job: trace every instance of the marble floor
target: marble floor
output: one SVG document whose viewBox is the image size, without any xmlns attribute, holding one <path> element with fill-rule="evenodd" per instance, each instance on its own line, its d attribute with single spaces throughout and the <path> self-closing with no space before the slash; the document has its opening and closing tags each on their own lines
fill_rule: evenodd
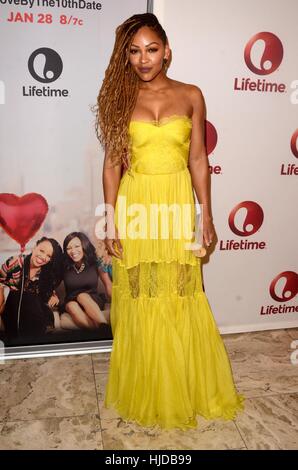
<svg viewBox="0 0 298 470">
<path fill-rule="evenodd" d="M 103 399 L 109 364 L 109 353 L 66 356 L 7 361 L 0 365 L 0 449 L 95 449 L 99 450 L 158 449 L 164 450 L 217 449 L 298 449 L 298 363 L 295 365 L 292 342 L 298 339 L 298 329 L 245 333 L 222 336 L 230 358 L 237 390 L 246 396 L 245 409 L 234 421 L 208 421 L 198 417 L 198 429 L 185 431 L 164 431 L 142 428 L 137 425 L 125 422 L 113 412 L 103 407 Z"/>
</svg>

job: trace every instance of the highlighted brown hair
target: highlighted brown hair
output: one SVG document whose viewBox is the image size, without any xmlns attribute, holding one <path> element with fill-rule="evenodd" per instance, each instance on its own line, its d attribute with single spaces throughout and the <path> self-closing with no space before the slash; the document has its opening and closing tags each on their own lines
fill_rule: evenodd
<svg viewBox="0 0 298 470">
<path fill-rule="evenodd" d="M 114 165 L 121 164 L 128 169 L 130 166 L 130 145 L 128 133 L 128 127 L 131 116 L 135 106 L 139 88 L 139 78 L 133 70 L 129 61 L 129 50 L 133 37 L 141 27 L 147 26 L 154 30 L 162 41 L 165 46 L 167 42 L 167 37 L 165 32 L 155 15 L 151 13 L 133 15 L 116 28 L 116 37 L 114 47 L 97 100 L 97 104 L 93 106 L 93 110 L 96 114 L 95 126 L 96 134 L 103 147 L 108 148 L 111 160 Z"/>
</svg>

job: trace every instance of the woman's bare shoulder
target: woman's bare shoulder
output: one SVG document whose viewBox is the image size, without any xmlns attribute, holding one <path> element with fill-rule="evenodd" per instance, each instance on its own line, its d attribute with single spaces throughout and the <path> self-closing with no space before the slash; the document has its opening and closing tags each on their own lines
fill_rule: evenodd
<svg viewBox="0 0 298 470">
<path fill-rule="evenodd" d="M 198 85 L 194 84 L 181 82 L 179 81 L 173 80 L 173 84 L 179 92 L 180 96 L 184 97 L 192 106 L 203 104 L 204 100 L 204 97 L 201 89 Z"/>
<path fill-rule="evenodd" d="M 181 89 L 182 90 L 180 91 L 191 92 L 195 94 L 202 94 L 201 88 L 197 85 L 195 84 L 187 83 L 175 80 L 172 80 L 172 85 L 177 87 Z"/>
<path fill-rule="evenodd" d="M 199 101 L 203 99 L 203 94 L 201 89 L 198 85 L 192 84 L 186 84 L 186 90 L 188 94 L 193 98 L 191 99 L 197 100 Z"/>
</svg>

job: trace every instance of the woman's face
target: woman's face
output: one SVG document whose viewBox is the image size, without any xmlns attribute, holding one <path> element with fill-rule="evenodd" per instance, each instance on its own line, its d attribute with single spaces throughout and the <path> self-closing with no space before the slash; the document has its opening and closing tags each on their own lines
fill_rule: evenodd
<svg viewBox="0 0 298 470">
<path fill-rule="evenodd" d="M 67 255 L 70 257 L 73 262 L 77 263 L 81 262 L 84 256 L 84 254 L 81 241 L 78 237 L 74 237 L 68 244 L 66 248 Z"/>
<path fill-rule="evenodd" d="M 44 241 L 37 244 L 33 250 L 32 249 L 31 263 L 33 267 L 41 267 L 45 265 L 51 261 L 53 254 L 53 248 L 52 244 L 48 241 Z"/>
<path fill-rule="evenodd" d="M 151 29 L 147 25 L 139 29 L 133 38 L 128 53 L 129 61 L 134 71 L 142 81 L 150 81 L 156 77 L 163 69 L 163 59 L 169 57 L 170 50 L 168 44 L 165 47 L 158 35 Z"/>
</svg>

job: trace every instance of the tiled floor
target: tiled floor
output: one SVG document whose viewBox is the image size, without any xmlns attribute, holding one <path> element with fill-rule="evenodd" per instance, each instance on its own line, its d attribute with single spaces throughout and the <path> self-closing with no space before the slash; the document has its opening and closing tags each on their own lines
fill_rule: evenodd
<svg viewBox="0 0 298 470">
<path fill-rule="evenodd" d="M 231 362 L 238 391 L 246 395 L 245 410 L 233 421 L 208 421 L 198 417 L 198 429 L 185 431 L 164 431 L 141 428 L 137 425 L 124 422 L 113 412 L 103 407 L 103 399 L 109 364 L 109 353 L 80 355 L 8 361 L 0 366 L 0 449 L 164 449 L 190 450 L 194 449 L 298 449 L 298 364 L 291 363 L 292 341 L 298 338 L 298 329 L 291 329 L 228 335 L 223 337 Z"/>
</svg>

